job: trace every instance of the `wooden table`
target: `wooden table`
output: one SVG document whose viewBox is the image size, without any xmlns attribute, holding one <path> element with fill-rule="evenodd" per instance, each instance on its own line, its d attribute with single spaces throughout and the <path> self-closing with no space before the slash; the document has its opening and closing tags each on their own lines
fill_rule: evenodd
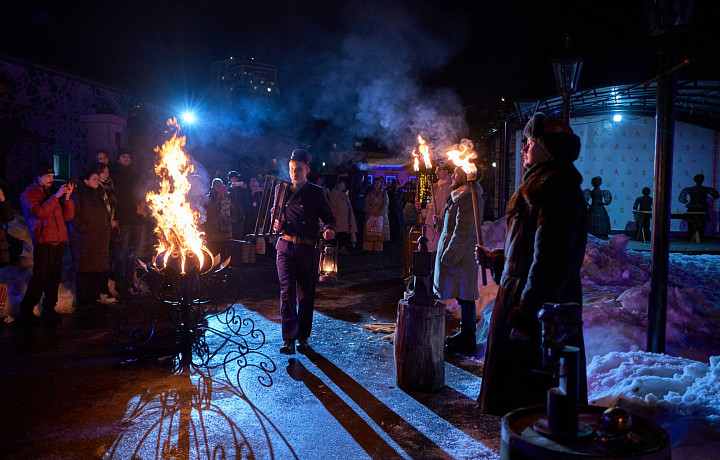
<svg viewBox="0 0 720 460">
<path fill-rule="evenodd" d="M 700 226 L 707 222 L 708 218 L 708 214 L 704 212 L 672 212 L 670 218 L 673 219 L 677 219 L 686 220 L 694 231 L 690 240 L 700 244 L 701 241 L 699 232 Z M 641 233 L 643 242 L 648 241 L 643 228 L 644 223 L 652 218 L 652 211 L 633 211 L 637 224 Z"/>
</svg>

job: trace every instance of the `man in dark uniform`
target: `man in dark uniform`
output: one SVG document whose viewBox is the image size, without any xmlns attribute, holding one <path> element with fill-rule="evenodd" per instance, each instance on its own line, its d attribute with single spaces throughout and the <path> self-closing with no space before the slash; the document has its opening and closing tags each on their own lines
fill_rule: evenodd
<svg viewBox="0 0 720 460">
<path fill-rule="evenodd" d="M 307 181 L 307 175 L 310 170 L 311 156 L 304 150 L 297 149 L 292 152 L 289 162 L 289 173 L 293 184 L 286 189 L 286 196 L 278 203 L 283 203 L 283 212 L 275 215 L 273 229 L 283 233 L 277 243 L 277 267 L 281 290 L 281 321 L 284 344 L 279 351 L 284 354 L 295 354 L 295 340 L 298 340 L 298 351 L 302 353 L 309 350 L 308 339 L 311 331 L 316 282 L 318 275 L 319 251 L 317 246 L 321 236 L 329 240 L 334 238 L 336 221 L 323 188 Z M 324 227 L 319 224 L 323 221 Z"/>
</svg>

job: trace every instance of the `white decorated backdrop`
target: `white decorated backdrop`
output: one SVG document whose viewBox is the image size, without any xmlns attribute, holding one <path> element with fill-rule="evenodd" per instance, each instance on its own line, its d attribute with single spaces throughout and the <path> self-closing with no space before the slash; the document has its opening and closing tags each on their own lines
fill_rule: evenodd
<svg viewBox="0 0 720 460">
<path fill-rule="evenodd" d="M 642 188 L 646 186 L 653 190 L 655 135 L 655 119 L 651 117 L 625 117 L 619 122 L 612 121 L 612 115 L 571 119 L 571 125 L 582 141 L 582 151 L 575 165 L 584 177 L 582 188 L 591 188 L 590 179 L 595 176 L 601 176 L 603 181 L 601 188 L 610 191 L 613 197 L 612 203 L 607 208 L 613 230 L 625 230 L 629 222 L 634 222 L 633 203 L 641 194 Z M 704 173 L 705 179 L 703 185 L 719 189 L 718 145 L 720 141 L 717 131 L 677 121 L 675 133 L 671 207 L 671 212 L 684 212 L 687 208 L 677 200 L 682 189 L 695 185 L 693 178 L 696 174 Z M 720 204 L 716 200 L 711 206 L 712 226 L 708 225 L 707 234 L 718 236 L 718 211 Z M 671 220 L 671 230 L 676 231 L 686 229 L 686 222 L 678 220 Z"/>
</svg>

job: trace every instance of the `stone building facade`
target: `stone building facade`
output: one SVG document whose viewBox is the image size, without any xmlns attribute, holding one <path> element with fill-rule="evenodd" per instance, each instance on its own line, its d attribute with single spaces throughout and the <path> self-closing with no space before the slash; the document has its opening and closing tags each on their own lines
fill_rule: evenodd
<svg viewBox="0 0 720 460">
<path fill-rule="evenodd" d="M 19 203 L 19 194 L 32 179 L 35 164 L 41 160 L 53 161 L 58 178 L 67 179 L 79 175 L 83 167 L 93 160 L 94 152 L 99 149 L 105 149 L 113 162 L 121 151 L 139 149 L 151 160 L 152 148 L 148 134 L 151 130 L 150 125 L 157 126 L 164 121 L 163 111 L 158 105 L 130 93 L 12 58 L 0 56 L 0 184 L 16 207 Z"/>
</svg>

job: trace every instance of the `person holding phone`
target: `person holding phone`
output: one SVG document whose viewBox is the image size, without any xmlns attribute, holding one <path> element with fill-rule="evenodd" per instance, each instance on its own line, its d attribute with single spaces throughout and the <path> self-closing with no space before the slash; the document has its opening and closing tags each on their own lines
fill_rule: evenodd
<svg viewBox="0 0 720 460">
<path fill-rule="evenodd" d="M 20 321 L 25 324 L 32 324 L 36 319 L 33 309 L 43 296 L 41 317 L 44 322 L 60 322 L 63 318 L 54 310 L 58 300 L 58 290 L 63 270 L 62 260 L 68 238 L 66 223 L 73 219 L 75 213 L 74 204 L 70 197 L 76 187 L 71 183 L 62 184 L 54 194 L 52 188 L 55 172 L 50 162 L 42 161 L 36 166 L 35 179 L 21 194 L 22 209 L 29 227 L 33 244 L 33 273 L 20 306 Z"/>
</svg>

